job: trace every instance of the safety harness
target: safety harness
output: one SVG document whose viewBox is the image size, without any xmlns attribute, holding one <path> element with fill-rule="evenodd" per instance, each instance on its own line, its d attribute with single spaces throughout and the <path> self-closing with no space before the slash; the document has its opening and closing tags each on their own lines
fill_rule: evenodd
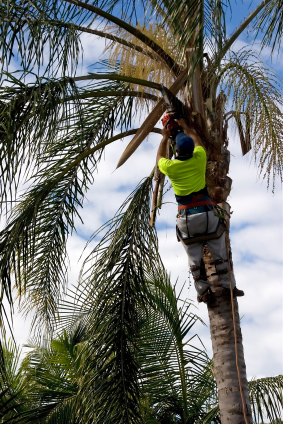
<svg viewBox="0 0 283 424">
<path fill-rule="evenodd" d="M 218 223 L 216 230 L 212 232 L 208 232 L 208 213 L 206 210 L 207 218 L 207 223 L 206 232 L 201 234 L 195 234 L 194 236 L 190 236 L 189 231 L 188 232 L 188 237 L 183 237 L 177 225 L 176 230 L 177 239 L 186 245 L 192 244 L 198 242 L 203 242 L 205 241 L 219 238 L 224 232 L 226 228 L 226 223 L 224 218 L 220 217 Z M 201 206 L 206 206 L 211 205 L 217 209 L 220 207 L 207 196 L 203 194 L 196 194 L 192 196 L 192 200 L 190 203 L 183 205 L 178 205 L 178 212 L 183 211 L 186 215 L 186 221 L 187 219 L 187 215 L 186 211 L 189 209 L 195 209 Z M 188 225 L 186 229 L 188 230 Z"/>
</svg>

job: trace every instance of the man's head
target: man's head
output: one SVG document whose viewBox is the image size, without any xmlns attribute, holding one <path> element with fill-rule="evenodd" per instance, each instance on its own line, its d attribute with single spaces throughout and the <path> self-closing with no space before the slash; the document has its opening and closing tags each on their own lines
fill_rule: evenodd
<svg viewBox="0 0 283 424">
<path fill-rule="evenodd" d="M 192 156 L 194 149 L 195 146 L 194 143 L 193 139 L 182 132 L 183 133 L 179 133 L 176 137 L 176 145 L 178 153 L 181 156 Z"/>
</svg>

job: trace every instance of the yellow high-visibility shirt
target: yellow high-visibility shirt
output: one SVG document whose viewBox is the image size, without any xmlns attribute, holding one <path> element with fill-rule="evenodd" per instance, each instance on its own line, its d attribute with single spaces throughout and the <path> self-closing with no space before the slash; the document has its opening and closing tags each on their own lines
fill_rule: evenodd
<svg viewBox="0 0 283 424">
<path fill-rule="evenodd" d="M 189 159 L 181 161 L 177 159 L 173 160 L 162 158 L 158 161 L 158 166 L 161 172 L 169 177 L 176 195 L 183 196 L 189 195 L 190 193 L 199 191 L 205 187 L 205 179 L 206 163 L 207 159 L 205 149 L 201 146 L 196 146 L 193 153 L 193 156 Z"/>
</svg>

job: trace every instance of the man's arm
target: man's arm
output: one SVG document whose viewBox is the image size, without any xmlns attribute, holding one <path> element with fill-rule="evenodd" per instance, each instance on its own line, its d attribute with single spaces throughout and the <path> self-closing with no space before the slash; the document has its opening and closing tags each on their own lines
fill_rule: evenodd
<svg viewBox="0 0 283 424">
<path fill-rule="evenodd" d="M 165 127 L 164 127 L 161 132 L 163 136 L 163 137 L 159 146 L 157 153 L 156 163 L 158 164 L 159 160 L 162 158 L 166 158 L 166 155 L 168 140 L 171 133 L 170 130 Z"/>
<path fill-rule="evenodd" d="M 201 140 L 200 139 L 197 135 L 193 129 L 189 128 L 189 127 L 183 118 L 182 118 L 178 120 L 176 118 L 176 121 L 183 129 L 187 135 L 193 139 L 195 146 L 202 146 Z"/>
</svg>

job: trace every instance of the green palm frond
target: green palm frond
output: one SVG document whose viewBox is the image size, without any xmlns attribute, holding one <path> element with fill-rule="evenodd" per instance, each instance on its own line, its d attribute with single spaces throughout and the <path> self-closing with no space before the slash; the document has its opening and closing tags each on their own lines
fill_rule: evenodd
<svg viewBox="0 0 283 424">
<path fill-rule="evenodd" d="M 65 301 L 61 307 L 60 320 L 60 325 L 65 325 L 65 320 L 72 325 L 82 319 L 87 327 L 90 338 L 87 350 L 87 371 L 81 387 L 81 395 L 91 402 L 95 401 L 97 412 L 97 421 L 122 423 L 129 422 L 138 423 L 142 422 L 140 408 L 139 365 L 136 354 L 138 347 L 139 333 L 138 310 L 147 308 L 151 302 L 148 292 L 147 276 L 159 273 L 160 261 L 155 230 L 149 226 L 150 206 L 150 198 L 152 179 L 152 175 L 143 182 L 137 188 L 128 198 L 111 221 L 104 226 L 106 232 L 84 264 L 81 283 L 75 296 L 73 306 Z M 85 415 L 84 423 L 93 422 L 91 416 Z M 87 410 L 84 405 L 81 412 L 85 414 Z M 73 311 L 72 317 L 67 316 Z"/>
<path fill-rule="evenodd" d="M 92 383 L 96 382 L 94 392 L 93 385 L 88 385 L 81 391 L 94 394 L 98 412 L 97 419 L 101 419 L 106 423 L 110 422 L 123 423 L 142 423 L 139 407 L 140 390 L 138 382 L 139 374 L 139 366 L 136 356 L 137 345 L 139 337 L 138 308 L 145 308 L 149 301 L 147 291 L 146 275 L 156 273 L 159 260 L 156 235 L 154 230 L 149 226 L 149 205 L 152 180 L 152 175 L 138 186 L 123 205 L 112 222 L 106 234 L 100 241 L 84 265 L 83 279 L 80 290 L 83 300 L 83 310 L 93 311 L 89 319 L 90 332 L 95 338 L 91 339 L 88 357 L 88 372 L 94 375 Z M 127 204 L 127 209 L 122 214 L 121 211 Z"/>
<path fill-rule="evenodd" d="M 266 416 L 271 421 L 278 419 L 282 419 L 283 401 L 283 375 L 279 375 L 274 377 L 268 377 L 250 381 L 249 384 L 249 388 L 250 398 L 253 415 L 257 423 L 263 422 L 263 421 Z"/>
<path fill-rule="evenodd" d="M 80 52 L 82 48 L 80 42 L 80 32 L 71 26 L 57 25 L 62 20 L 63 23 L 73 20 L 80 25 L 90 18 L 89 12 L 82 20 L 77 18 L 77 12 L 75 8 L 64 2 L 60 2 L 60 6 L 55 12 L 53 2 L 44 1 L 29 2 L 24 3 L 18 0 L 10 0 L 1 4 L 0 15 L 1 55 L 1 63 L 4 68 L 8 66 L 17 50 L 22 69 L 32 71 L 35 67 L 40 68 L 42 64 L 46 65 L 45 72 L 52 76 L 56 75 L 58 70 L 61 69 L 64 75 L 66 71 L 73 73 L 77 65 Z M 51 22 L 53 18 L 55 23 Z"/>
<path fill-rule="evenodd" d="M 148 406 L 151 415 L 158 420 L 180 416 L 180 422 L 193 422 L 204 415 L 207 399 L 212 397 L 211 390 L 205 370 L 208 366 L 209 360 L 204 349 L 193 346 L 193 340 L 196 336 L 192 334 L 192 327 L 199 318 L 191 312 L 192 306 L 188 303 L 183 303 L 180 299 L 180 295 L 176 296 L 175 288 L 171 286 L 170 280 L 164 271 L 160 270 L 159 280 L 152 280 L 151 294 L 154 306 L 146 312 L 141 311 L 141 336 L 139 353 L 142 370 L 141 380 L 143 396 L 148 400 L 144 403 Z M 206 387 L 206 396 L 200 396 L 204 391 Z"/>
<path fill-rule="evenodd" d="M 258 32 L 264 33 L 262 41 L 262 46 L 271 46 L 272 51 L 273 53 L 276 48 L 280 49 L 283 32 L 283 4 L 282 0 L 270 0 L 266 5 L 262 11 L 257 17 L 254 24 L 256 30 L 255 37 L 260 33 Z"/>
<path fill-rule="evenodd" d="M 74 230 L 74 220 L 83 201 L 87 188 L 93 181 L 93 172 L 100 160 L 106 140 L 113 135 L 114 130 L 120 127 L 125 128 L 129 127 L 131 123 L 131 110 L 133 103 L 132 99 L 119 96 L 106 98 L 100 90 L 101 96 L 83 101 L 87 111 L 82 118 L 80 111 L 73 118 L 72 127 L 63 132 L 44 149 L 34 165 L 35 170 L 34 185 L 20 198 L 21 202 L 13 209 L 6 228 L 0 233 L 1 239 L 1 273 L 3 288 L 10 303 L 12 305 L 11 290 L 13 270 L 19 296 L 23 298 L 30 296 L 21 305 L 28 312 L 33 304 L 35 308 L 37 317 L 41 321 L 46 319 L 48 324 L 54 315 L 56 303 L 64 288 L 67 276 L 67 260 L 66 243 L 68 234 Z M 112 137 L 113 141 L 118 137 Z"/>
<path fill-rule="evenodd" d="M 255 157 L 259 162 L 259 172 L 264 174 L 269 186 L 270 176 L 274 180 L 277 175 L 282 179 L 283 156 L 282 139 L 283 135 L 282 94 L 282 84 L 277 75 L 258 60 L 255 52 L 243 50 L 236 54 L 232 53 L 229 60 L 223 64 L 219 77 L 222 82 L 222 87 L 226 92 L 231 102 L 231 106 L 233 112 L 226 114 L 226 119 L 232 116 L 235 116 L 236 121 L 240 121 L 246 135 L 246 139 L 251 142 Z"/>
<path fill-rule="evenodd" d="M 0 420 L 4 423 L 21 423 L 26 422 L 25 418 L 30 406 L 29 397 L 30 390 L 33 385 L 33 382 L 28 380 L 21 362 L 21 352 L 18 346 L 11 340 L 7 341 L 4 341 L 2 345 L 3 351 L 3 358 L 5 366 L 5 372 L 0 377 L 0 385 L 1 389 L 0 398 Z"/>
<path fill-rule="evenodd" d="M 63 422 L 82 423 L 81 419 L 77 413 L 77 398 L 79 382 L 83 372 L 82 366 L 84 359 L 82 352 L 82 347 L 85 341 L 85 330 L 81 325 L 77 325 L 69 334 L 65 330 L 50 341 L 41 344 L 36 341 L 31 341 L 27 346 L 31 349 L 24 360 L 23 369 L 30 380 L 33 384 L 33 387 L 29 394 L 30 405 L 33 407 L 26 414 L 26 423 L 30 422 L 50 424 Z"/>
<path fill-rule="evenodd" d="M 0 189 L 1 207 L 6 206 L 5 201 L 15 194 L 21 177 L 24 172 L 28 174 L 37 166 L 41 156 L 56 139 L 58 132 L 67 132 L 74 114 L 78 116 L 76 125 L 80 125 L 80 102 L 75 100 L 78 95 L 77 86 L 71 81 L 59 80 L 47 80 L 43 78 L 38 78 L 33 74 L 24 74 L 18 79 L 15 74 L 5 73 L 7 86 L 0 88 L 0 156 L 1 184 Z M 31 77 L 35 79 L 34 83 L 28 85 L 24 81 L 25 76 Z M 75 99 L 71 102 L 64 101 L 67 96 L 71 96 Z"/>
<path fill-rule="evenodd" d="M 92 74 L 75 78 L 50 79 L 36 78 L 34 83 L 28 85 L 23 82 L 24 76 L 19 80 L 13 75 L 7 75 L 7 86 L 0 91 L 0 165 L 1 175 L 0 190 L 1 206 L 7 206 L 6 202 L 11 195 L 15 195 L 20 178 L 25 171 L 28 175 L 38 168 L 46 166 L 41 164 L 51 156 L 66 155 L 64 143 L 67 143 L 67 149 L 72 144 L 78 143 L 77 149 L 79 153 L 80 138 L 72 134 L 81 133 L 81 139 L 87 138 L 90 131 L 95 132 L 95 125 L 105 127 L 105 123 L 100 122 L 104 115 L 107 123 L 112 128 L 108 135 L 113 135 L 114 128 L 118 130 L 127 129 L 130 125 L 132 109 L 132 100 L 123 98 L 129 98 L 143 97 L 143 101 L 158 100 L 155 96 L 151 94 L 152 88 L 160 88 L 160 85 L 144 81 L 138 81 L 139 84 L 147 84 L 147 93 L 135 92 L 129 89 L 129 84 L 134 81 L 130 78 L 128 82 L 123 83 L 121 76 L 113 73 L 106 74 Z M 117 102 L 117 109 L 121 105 L 125 104 L 123 112 L 117 110 L 120 121 L 114 120 L 114 114 L 107 118 L 107 110 L 103 110 L 103 105 L 110 103 L 110 110 Z M 99 83 L 92 82 L 98 79 L 102 81 Z M 54 149 L 59 151 L 54 153 Z M 60 137 L 58 142 L 58 133 Z"/>
</svg>

